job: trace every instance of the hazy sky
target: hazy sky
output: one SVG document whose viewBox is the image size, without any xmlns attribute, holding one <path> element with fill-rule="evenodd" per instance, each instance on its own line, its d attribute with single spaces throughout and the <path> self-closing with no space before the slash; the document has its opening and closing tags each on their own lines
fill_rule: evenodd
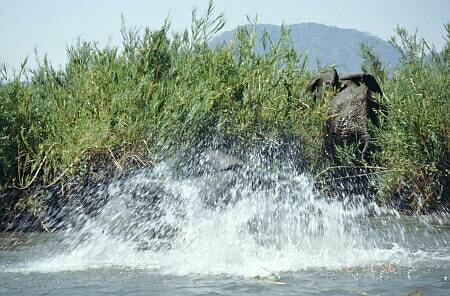
<svg viewBox="0 0 450 296">
<path fill-rule="evenodd" d="M 179 31 L 190 25 L 192 7 L 196 6 L 201 12 L 206 7 L 208 0 L 122 0 L 0 0 L 0 62 L 6 61 L 9 67 L 17 67 L 22 59 L 27 56 L 34 61 L 34 47 L 41 58 L 46 52 L 54 65 L 62 65 L 65 61 L 65 48 L 79 37 L 83 39 L 99 41 L 101 46 L 108 44 L 119 44 L 120 38 L 121 14 L 125 17 L 128 26 L 158 28 L 168 15 L 172 23 L 172 30 Z M 238 25 L 247 23 L 246 14 L 253 18 L 257 14 L 259 23 L 286 24 L 305 22 L 315 22 L 347 28 L 354 28 L 387 39 L 392 35 L 397 23 L 411 31 L 418 29 L 420 35 L 440 49 L 443 44 L 444 24 L 450 21 L 450 0 L 298 0 L 215 0 L 217 14 L 223 12 L 227 21 L 225 30 L 229 30 Z"/>
</svg>

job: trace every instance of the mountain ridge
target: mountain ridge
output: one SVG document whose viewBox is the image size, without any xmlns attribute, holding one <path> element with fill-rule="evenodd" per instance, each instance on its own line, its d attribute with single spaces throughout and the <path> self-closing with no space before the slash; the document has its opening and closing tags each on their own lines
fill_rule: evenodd
<svg viewBox="0 0 450 296">
<path fill-rule="evenodd" d="M 384 65 L 390 68 L 397 66 L 399 62 L 400 55 L 395 48 L 386 41 L 379 37 L 368 32 L 364 32 L 353 28 L 344 28 L 311 22 L 297 24 L 285 25 L 290 31 L 290 38 L 295 49 L 300 52 L 306 52 L 308 56 L 308 62 L 307 66 L 311 70 L 335 64 L 337 69 L 343 73 L 357 72 L 361 71 L 362 58 L 360 52 L 359 43 L 367 43 L 380 58 Z M 270 24 L 256 24 L 256 31 L 260 41 L 262 34 L 265 28 L 271 39 L 277 41 L 279 38 L 281 26 Z M 234 34 L 240 26 L 230 31 L 225 31 L 218 35 L 211 41 L 211 45 L 216 46 L 224 42 L 231 40 Z M 259 54 L 264 52 L 261 42 L 258 42 L 256 49 Z"/>
</svg>

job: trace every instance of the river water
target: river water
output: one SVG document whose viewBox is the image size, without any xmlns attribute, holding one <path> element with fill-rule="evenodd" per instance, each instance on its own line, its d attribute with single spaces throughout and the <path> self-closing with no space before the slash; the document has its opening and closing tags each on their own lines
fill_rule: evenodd
<svg viewBox="0 0 450 296">
<path fill-rule="evenodd" d="M 228 172 L 202 177 L 176 177 L 167 166 L 161 165 L 154 169 L 137 173 L 124 180 L 114 182 L 96 192 L 97 197 L 108 195 L 107 200 L 98 198 L 96 210 L 87 211 L 81 206 L 72 208 L 66 224 L 62 229 L 53 233 L 0 233 L 0 295 L 244 295 L 405 295 L 409 293 L 421 293 L 425 295 L 450 295 L 450 217 L 445 214 L 409 217 L 401 215 L 394 210 L 382 207 L 357 196 L 336 198 L 324 197 L 314 189 L 311 177 L 288 170 L 262 171 L 256 176 L 247 172 L 239 175 Z M 214 183 L 227 182 L 219 192 L 214 188 Z"/>
</svg>

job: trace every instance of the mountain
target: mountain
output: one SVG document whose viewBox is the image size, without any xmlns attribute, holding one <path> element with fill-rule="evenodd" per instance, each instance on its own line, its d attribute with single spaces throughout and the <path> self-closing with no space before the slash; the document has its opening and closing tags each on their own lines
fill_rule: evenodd
<svg viewBox="0 0 450 296">
<path fill-rule="evenodd" d="M 296 50 L 308 53 L 308 68 L 311 70 L 317 70 L 318 61 L 321 67 L 336 64 L 338 71 L 342 73 L 356 72 L 360 72 L 362 60 L 359 48 L 359 43 L 366 43 L 373 48 L 374 52 L 378 54 L 384 65 L 391 68 L 398 65 L 400 54 L 388 42 L 370 34 L 353 29 L 346 29 L 314 23 L 301 23 L 288 26 L 290 30 L 290 37 Z M 272 40 L 278 40 L 280 33 L 280 26 L 265 24 L 257 24 L 256 31 L 260 39 L 265 28 Z M 211 41 L 211 45 L 214 46 L 230 40 L 233 36 L 237 29 L 221 33 Z M 264 51 L 260 42 L 257 46 L 257 52 L 261 53 Z"/>
</svg>

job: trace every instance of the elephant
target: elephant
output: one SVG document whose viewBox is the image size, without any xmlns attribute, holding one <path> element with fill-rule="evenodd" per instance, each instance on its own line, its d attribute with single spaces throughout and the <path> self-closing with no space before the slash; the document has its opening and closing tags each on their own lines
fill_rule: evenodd
<svg viewBox="0 0 450 296">
<path fill-rule="evenodd" d="M 373 95 L 377 94 L 381 96 L 384 95 L 379 85 L 374 76 L 367 74 L 363 73 L 361 74 L 354 74 L 345 76 L 341 78 L 341 91 L 346 87 L 350 85 L 355 85 L 355 84 L 359 86 L 364 85 L 368 88 L 368 92 L 367 96 L 365 100 L 367 104 L 367 116 L 368 118 L 374 126 L 378 127 L 380 126 L 379 117 L 381 114 L 387 118 L 388 112 L 385 106 L 381 104 L 374 100 Z"/>
<path fill-rule="evenodd" d="M 307 86 L 307 91 L 314 94 L 314 102 L 321 101 L 323 97 L 325 89 L 329 90 L 338 89 L 340 88 L 340 83 L 338 74 L 335 69 L 330 69 L 322 72 L 310 81 Z"/>
<path fill-rule="evenodd" d="M 336 156 L 336 147 L 345 144 L 361 143 L 358 154 L 361 159 L 365 159 L 368 151 L 371 137 L 368 128 L 370 123 L 379 127 L 379 114 L 383 113 L 387 116 L 387 110 L 373 99 L 376 94 L 382 95 L 383 93 L 379 85 L 374 76 L 365 73 L 348 75 L 340 78 L 335 70 L 329 70 L 320 74 L 308 84 L 307 90 L 315 95 L 315 100 L 321 99 L 323 95 L 323 87 L 335 89 L 338 93 L 330 99 L 328 109 L 328 117 L 325 124 L 325 138 L 326 148 L 333 158 Z"/>
<path fill-rule="evenodd" d="M 327 149 L 335 154 L 334 149 L 336 145 L 340 145 L 348 143 L 354 143 L 360 140 L 363 144 L 361 155 L 363 157 L 368 147 L 370 136 L 367 130 L 368 112 L 368 101 L 369 91 L 366 85 L 358 85 L 351 83 L 349 85 L 330 101 L 328 116 L 326 123 L 326 141 Z"/>
</svg>

